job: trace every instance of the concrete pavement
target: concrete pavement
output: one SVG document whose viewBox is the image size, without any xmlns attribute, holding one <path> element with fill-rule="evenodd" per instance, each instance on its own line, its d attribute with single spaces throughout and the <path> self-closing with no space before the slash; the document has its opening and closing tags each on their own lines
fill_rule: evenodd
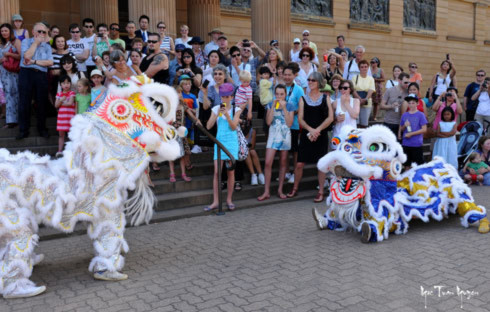
<svg viewBox="0 0 490 312">
<path fill-rule="evenodd" d="M 204 216 L 126 229 L 126 237 L 130 247 L 124 272 L 129 274 L 129 280 L 120 282 L 95 281 L 87 270 L 93 252 L 90 240 L 86 235 L 43 241 L 38 245 L 37 252 L 46 254 L 46 259 L 35 268 L 32 280 L 48 287 L 46 293 L 35 298 L 10 300 L 0 299 L 0 311 L 277 311 L 490 311 L 489 235 L 478 234 L 476 227 L 464 229 L 455 216 L 441 222 L 412 222 L 407 235 L 393 236 L 381 243 L 365 245 L 360 243 L 360 234 L 317 230 L 311 215 L 312 199 L 229 212 L 224 216 Z M 472 187 L 478 203 L 489 202 L 488 187 Z"/>
</svg>

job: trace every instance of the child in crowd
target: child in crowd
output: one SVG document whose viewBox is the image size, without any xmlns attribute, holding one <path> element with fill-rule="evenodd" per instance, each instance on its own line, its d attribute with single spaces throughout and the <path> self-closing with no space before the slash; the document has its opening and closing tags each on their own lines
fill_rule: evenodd
<svg viewBox="0 0 490 312">
<path fill-rule="evenodd" d="M 260 92 L 259 90 L 260 98 L 260 102 L 264 108 L 266 106 L 271 102 L 272 102 L 273 96 L 272 87 L 273 89 L 273 83 L 271 80 L 272 73 L 268 67 L 267 66 L 263 66 L 259 69 L 260 79 L 259 84 Z"/>
<path fill-rule="evenodd" d="M 221 101 L 221 105 L 215 105 L 212 110 L 211 116 L 207 123 L 206 128 L 211 129 L 217 122 L 217 133 L 216 138 L 225 146 L 236 160 L 238 157 L 238 138 L 237 129 L 240 117 L 240 108 L 236 105 L 233 112 L 231 104 L 233 100 L 234 86 L 230 83 L 225 83 L 219 86 L 219 94 Z M 213 197 L 212 204 L 204 208 L 204 211 L 211 211 L 218 208 L 218 186 L 218 166 L 227 171 L 228 179 L 226 204 L 229 211 L 235 210 L 235 206 L 232 201 L 235 181 L 235 170 L 229 170 L 223 167 L 224 162 L 230 159 L 221 149 L 220 155 L 221 161 L 219 165 L 217 160 L 218 152 L 217 146 L 215 144 L 214 159 Z"/>
<path fill-rule="evenodd" d="M 194 116 L 199 106 L 195 95 L 191 93 L 192 84 L 192 80 L 190 76 L 186 75 L 179 76 L 179 96 L 186 106 L 186 112 L 192 114 Z M 187 147 L 194 144 L 194 131 L 193 127 L 192 120 L 186 117 L 185 118 L 185 126 L 188 131 L 188 142 Z M 192 170 L 193 166 L 190 159 L 190 151 L 188 154 L 187 151 L 183 157 L 185 162 L 185 166 L 187 170 Z"/>
<path fill-rule="evenodd" d="M 71 124 L 70 123 L 71 119 L 75 116 L 76 112 L 75 97 L 75 93 L 71 89 L 71 80 L 69 76 L 65 75 L 61 75 L 59 81 L 60 83 L 61 91 L 56 94 L 55 106 L 58 110 L 57 125 L 57 130 L 59 133 L 58 151 L 56 154 L 57 159 L 63 155 L 62 151 L 63 151 L 66 133 L 69 132 Z"/>
<path fill-rule="evenodd" d="M 436 141 L 434 145 L 433 153 L 433 157 L 438 156 L 442 157 L 446 162 L 454 166 L 455 170 L 458 168 L 457 151 L 457 146 L 456 139 L 455 135 L 457 131 L 457 125 L 455 121 L 455 113 L 451 107 L 445 107 L 441 114 L 441 121 L 438 125 L 436 136 Z"/>
<path fill-rule="evenodd" d="M 85 78 L 85 74 L 82 72 L 78 71 L 77 65 L 75 60 L 72 56 L 67 54 L 68 55 L 64 55 L 60 60 L 61 69 L 60 76 L 60 77 L 67 75 L 69 78 L 70 76 L 72 91 L 76 92 L 77 90 L 76 88 L 78 80 L 82 78 Z M 61 87 L 59 84 L 57 91 L 58 92 L 62 92 Z"/>
<path fill-rule="evenodd" d="M 91 89 L 91 103 L 95 101 L 99 101 L 104 99 L 104 95 L 107 89 L 106 87 L 102 85 L 102 84 L 104 77 L 101 71 L 97 69 L 96 69 L 91 72 L 91 80 L 93 84 L 93 86 Z"/>
<path fill-rule="evenodd" d="M 484 179 L 483 174 L 484 174 L 490 171 L 489 166 L 484 162 L 479 153 L 474 152 L 469 156 L 468 160 L 463 169 L 465 182 L 471 185 L 472 183 L 477 182 L 481 185 L 483 185 L 483 181 Z"/>
<path fill-rule="evenodd" d="M 272 171 L 272 167 L 277 150 L 280 154 L 279 163 L 279 175 L 278 198 L 285 199 L 287 198 L 283 191 L 283 186 L 287 167 L 288 153 L 291 148 L 291 133 L 290 128 L 293 123 L 294 117 L 294 112 L 287 109 L 286 94 L 286 85 L 279 85 L 275 87 L 275 97 L 276 99 L 268 108 L 266 119 L 268 125 L 270 125 L 269 134 L 266 146 L 266 150 L 265 165 L 264 169 L 265 173 L 265 180 L 264 193 L 256 200 L 262 201 L 270 198 L 270 186 Z"/>
<path fill-rule="evenodd" d="M 423 135 L 427 129 L 427 120 L 424 114 L 417 110 L 418 98 L 416 94 L 409 94 L 405 99 L 408 104 L 408 111 L 403 114 L 401 118 L 398 134 L 398 139 L 402 141 L 403 150 L 407 156 L 407 160 L 404 166 L 408 170 L 412 163 L 414 162 L 420 165 L 424 163 L 423 156 Z"/>
<path fill-rule="evenodd" d="M 88 79 L 84 78 L 81 78 L 77 83 L 77 93 L 75 98 L 75 102 L 77 107 L 77 114 L 81 114 L 85 112 L 88 108 L 91 102 L 90 84 Z"/>
<path fill-rule="evenodd" d="M 179 136 L 178 140 L 180 147 L 180 158 L 181 175 L 182 179 L 186 182 L 190 182 L 192 179 L 186 175 L 186 168 L 185 161 L 184 157 L 190 155 L 190 150 L 188 142 L 186 138 L 180 138 Z M 176 117 L 173 125 L 176 129 L 180 127 L 184 124 L 185 120 L 185 116 L 186 104 L 183 100 L 182 94 L 185 92 L 183 91 L 179 93 L 179 98 L 180 98 L 176 112 Z M 172 184 L 176 182 L 175 168 L 174 161 L 169 161 L 169 165 L 170 171 L 169 180 Z M 185 78 L 181 79 L 179 84 L 182 89 L 186 89 L 187 81 L 189 81 L 189 85 L 191 84 L 190 77 L 187 79 Z M 189 87 L 189 91 L 190 93 L 190 85 Z M 187 76 L 186 74 L 182 76 Z"/>
</svg>

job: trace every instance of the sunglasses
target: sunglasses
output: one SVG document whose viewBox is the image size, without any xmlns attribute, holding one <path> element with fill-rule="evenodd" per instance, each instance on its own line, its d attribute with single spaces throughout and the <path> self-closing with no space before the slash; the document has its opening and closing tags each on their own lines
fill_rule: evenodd
<svg viewBox="0 0 490 312">
<path fill-rule="evenodd" d="M 155 44 L 159 41 L 156 40 L 147 40 L 147 43 Z"/>
<path fill-rule="evenodd" d="M 308 82 L 316 82 L 316 80 L 314 79 L 307 79 Z"/>
<path fill-rule="evenodd" d="M 418 69 L 417 68 L 419 67 L 415 66 L 411 66 L 410 68 Z"/>
<path fill-rule="evenodd" d="M 158 26 L 159 29 L 166 29 L 166 26 Z"/>
<path fill-rule="evenodd" d="M 243 52 L 253 52 L 249 49 L 243 49 Z"/>
<path fill-rule="evenodd" d="M 453 96 L 452 93 L 446 93 L 446 97 L 452 97 Z"/>
<path fill-rule="evenodd" d="M 233 54 L 232 57 L 240 57 L 240 54 Z"/>
<path fill-rule="evenodd" d="M 80 31 L 71 31 L 72 34 L 80 33 Z M 41 33 L 41 31 L 38 31 L 38 33 Z M 46 33 L 44 30 L 43 33 Z"/>
<path fill-rule="evenodd" d="M 475 76 L 481 77 L 485 77 L 485 74 L 478 74 Z"/>
<path fill-rule="evenodd" d="M 405 82 L 402 83 L 406 85 L 410 84 L 410 81 L 407 81 Z"/>
<path fill-rule="evenodd" d="M 375 61 L 371 61 L 370 64 L 377 64 L 377 62 Z"/>
<path fill-rule="evenodd" d="M 308 54 L 302 54 L 301 57 L 310 57 L 310 55 Z"/>
<path fill-rule="evenodd" d="M 307 33 L 305 34 L 302 35 L 304 36 L 309 36 L 309 34 Z"/>
<path fill-rule="evenodd" d="M 111 28 L 112 31 L 118 31 L 121 29 L 117 28 Z"/>
<path fill-rule="evenodd" d="M 347 86 L 343 86 L 339 88 L 342 90 L 348 90 L 351 88 Z"/>
<path fill-rule="evenodd" d="M 295 46 L 297 44 L 301 44 L 298 42 L 294 42 Z"/>
<path fill-rule="evenodd" d="M 94 28 L 94 26 L 92 25 L 84 25 L 84 28 Z"/>
<path fill-rule="evenodd" d="M 192 56 L 188 55 L 183 56 L 184 59 L 192 58 Z"/>
</svg>

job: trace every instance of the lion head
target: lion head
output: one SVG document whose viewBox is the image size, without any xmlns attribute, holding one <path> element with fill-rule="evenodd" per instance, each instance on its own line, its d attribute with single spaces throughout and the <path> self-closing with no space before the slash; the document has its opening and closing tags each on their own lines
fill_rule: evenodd
<svg viewBox="0 0 490 312">
<path fill-rule="evenodd" d="M 121 85 L 110 85 L 105 96 L 99 100 L 94 101 L 87 112 L 94 115 L 108 123 L 123 133 L 146 151 L 154 162 L 159 162 L 176 159 L 180 153 L 180 149 L 176 140 L 177 136 L 185 136 L 186 132 L 185 126 L 175 129 L 170 123 L 174 121 L 178 100 L 177 92 L 169 86 L 154 82 L 145 75 L 131 77 Z"/>
</svg>

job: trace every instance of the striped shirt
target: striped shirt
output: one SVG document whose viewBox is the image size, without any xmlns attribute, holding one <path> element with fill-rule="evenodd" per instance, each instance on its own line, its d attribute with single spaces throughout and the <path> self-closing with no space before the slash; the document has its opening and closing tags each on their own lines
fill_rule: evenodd
<svg viewBox="0 0 490 312">
<path fill-rule="evenodd" d="M 53 54 L 52 52 L 53 64 L 53 65 L 48 68 L 51 69 L 61 69 L 61 65 L 60 62 L 61 58 L 65 55 L 69 55 L 76 61 L 74 54 L 71 52 L 66 53 L 68 54 L 59 54 L 55 52 Z"/>
<path fill-rule="evenodd" d="M 170 38 L 169 36 L 165 36 L 162 41 L 161 45 L 160 46 L 160 50 L 167 56 L 169 56 L 170 52 L 164 49 L 166 49 L 170 50 L 171 49 Z"/>
<path fill-rule="evenodd" d="M 76 112 L 76 106 L 74 103 L 71 105 L 65 106 L 63 102 L 62 106 L 61 106 L 58 111 L 57 124 L 57 131 L 69 131 L 70 129 L 70 123 L 71 119 L 75 116 Z M 75 92 L 71 91 L 67 92 L 59 92 L 56 94 L 56 98 L 58 99 L 64 96 L 66 96 L 66 100 L 64 101 L 69 101 L 70 97 L 74 97 L 76 96 Z"/>
<path fill-rule="evenodd" d="M 247 100 L 250 99 L 252 99 L 253 96 L 252 92 L 252 88 L 249 86 L 251 85 L 247 86 L 240 85 L 237 90 L 236 94 L 235 95 L 235 103 L 236 105 L 240 105 L 247 104 Z"/>
</svg>

